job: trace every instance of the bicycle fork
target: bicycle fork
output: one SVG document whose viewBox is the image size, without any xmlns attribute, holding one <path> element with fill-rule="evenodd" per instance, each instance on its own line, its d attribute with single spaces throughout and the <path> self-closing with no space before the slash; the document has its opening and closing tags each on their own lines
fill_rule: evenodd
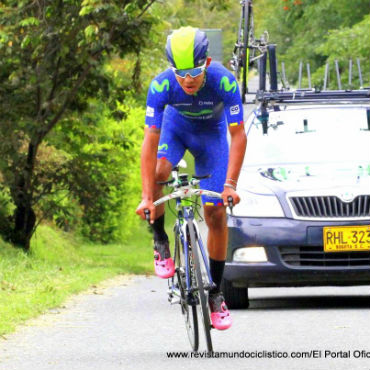
<svg viewBox="0 0 370 370">
<path fill-rule="evenodd" d="M 187 229 L 188 225 L 186 221 L 181 223 L 178 219 L 174 228 L 175 234 L 178 234 L 180 240 L 175 241 L 175 243 L 180 243 L 180 245 L 175 245 L 174 252 L 174 257 L 175 265 L 179 257 L 178 253 L 181 253 L 180 249 L 183 245 L 185 261 L 185 266 L 176 266 L 175 272 L 181 279 L 185 276 L 186 286 L 186 297 L 182 297 L 179 287 L 175 286 L 173 278 L 169 280 L 168 299 L 171 305 L 177 304 L 181 303 L 181 299 L 185 299 L 187 304 L 192 306 L 199 304 L 199 300 L 196 298 L 197 288 L 192 288 L 195 284 L 191 281 L 191 277 L 196 278 L 190 274 L 190 268 L 189 264 L 193 262 L 193 258 L 189 258 L 189 254 L 191 254 L 193 246 L 190 246 Z M 205 269 L 204 273 L 207 277 L 206 282 L 204 285 L 204 290 L 209 291 L 216 287 L 212 280 L 209 267 L 208 259 L 204 245 L 200 235 L 199 229 L 193 217 L 192 211 L 185 207 L 184 208 L 184 216 L 185 220 L 190 218 L 193 222 L 196 238 L 199 248 L 200 253 Z"/>
</svg>

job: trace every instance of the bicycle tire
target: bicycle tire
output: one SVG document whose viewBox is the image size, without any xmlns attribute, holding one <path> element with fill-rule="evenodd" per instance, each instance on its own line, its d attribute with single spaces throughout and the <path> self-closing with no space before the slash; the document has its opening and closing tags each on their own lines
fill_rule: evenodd
<svg viewBox="0 0 370 370">
<path fill-rule="evenodd" d="M 241 45 L 242 37 L 243 16 L 243 10 L 241 13 L 238 30 L 237 36 L 237 40 L 235 46 L 233 56 L 234 68 L 234 75 L 237 81 L 239 82 L 242 63 L 241 59 L 242 51 L 240 45 Z"/>
<path fill-rule="evenodd" d="M 184 247 L 180 237 L 178 231 L 175 231 L 175 256 L 176 272 L 173 278 L 173 282 L 174 286 L 178 286 L 180 293 L 180 301 L 181 311 L 184 318 L 186 331 L 188 336 L 189 342 L 193 350 L 193 351 L 197 351 L 199 347 L 199 331 L 197 311 L 196 305 L 189 305 L 187 300 L 186 287 L 185 259 Z M 192 268 L 190 268 L 190 274 L 194 274 Z M 190 261 L 188 261 L 188 266 L 191 267 Z M 190 257 L 188 254 L 188 260 Z"/>
<path fill-rule="evenodd" d="M 200 265 L 201 258 L 198 247 L 197 239 L 195 235 L 194 226 L 192 220 L 188 220 L 187 223 L 188 229 L 191 248 L 193 253 L 192 254 L 194 261 L 195 270 L 196 274 L 195 273 L 199 298 L 202 318 L 207 348 L 208 352 L 212 352 L 213 350 L 211 334 L 211 325 L 208 305 L 208 301 L 207 297 L 205 293 L 203 280 L 202 273 Z"/>
<path fill-rule="evenodd" d="M 249 34 L 250 12 L 250 4 L 248 0 L 244 6 L 244 18 L 243 41 L 243 63 L 242 86 L 241 92 L 242 96 L 242 103 L 245 103 L 246 100 L 246 96 L 245 96 L 248 91 L 247 84 L 248 65 L 249 53 Z"/>
<path fill-rule="evenodd" d="M 240 47 L 237 47 L 233 57 L 233 62 L 235 67 L 234 72 L 235 79 L 236 79 L 238 83 L 240 79 L 241 66 L 240 62 L 241 58 L 241 52 Z"/>
</svg>

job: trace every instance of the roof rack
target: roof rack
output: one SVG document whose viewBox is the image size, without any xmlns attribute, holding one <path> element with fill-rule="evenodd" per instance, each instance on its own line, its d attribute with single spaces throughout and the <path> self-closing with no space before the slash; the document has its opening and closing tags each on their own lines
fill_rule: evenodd
<svg viewBox="0 0 370 370">
<path fill-rule="evenodd" d="M 259 88 L 256 94 L 254 103 L 260 102 L 261 106 L 266 107 L 270 105 L 281 104 L 287 105 L 294 104 L 370 104 L 370 88 L 362 88 L 363 82 L 360 61 L 357 57 L 358 74 L 361 87 L 357 89 L 342 90 L 341 78 L 339 70 L 338 61 L 335 61 L 335 66 L 338 90 L 326 90 L 329 79 L 329 64 L 326 64 L 323 90 L 316 88 L 312 90 L 311 83 L 311 79 L 310 64 L 307 65 L 308 89 L 301 89 L 303 63 L 300 61 L 299 70 L 299 88 L 296 90 L 290 90 L 286 78 L 284 62 L 282 65 L 282 71 L 281 75 L 282 89 L 278 90 L 278 78 L 276 52 L 276 44 L 271 44 L 267 46 L 267 50 L 259 60 Z M 266 69 L 267 63 L 267 56 L 269 59 L 270 75 L 269 73 L 270 91 L 266 90 L 266 79 L 267 73 Z M 352 87 L 352 60 L 349 61 L 349 86 Z"/>
<path fill-rule="evenodd" d="M 268 103 L 289 105 L 294 104 L 326 104 L 330 103 L 335 104 L 350 104 L 348 103 L 363 104 L 370 103 L 370 89 L 352 90 L 347 91 L 339 90 L 324 91 L 308 89 L 299 89 L 301 90 L 289 91 L 274 91 L 268 92 L 259 90 L 256 95 L 256 102 L 261 102 Z"/>
</svg>

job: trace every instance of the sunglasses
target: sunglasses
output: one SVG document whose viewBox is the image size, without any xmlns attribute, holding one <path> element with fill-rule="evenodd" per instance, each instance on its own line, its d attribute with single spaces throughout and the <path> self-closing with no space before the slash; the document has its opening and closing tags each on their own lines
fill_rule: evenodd
<svg viewBox="0 0 370 370">
<path fill-rule="evenodd" d="M 173 67 L 172 68 L 172 69 L 176 75 L 177 76 L 184 79 L 186 76 L 187 75 L 188 75 L 193 78 L 197 77 L 198 76 L 206 69 L 206 63 L 202 64 L 204 65 L 195 68 L 187 69 L 177 69 Z"/>
</svg>

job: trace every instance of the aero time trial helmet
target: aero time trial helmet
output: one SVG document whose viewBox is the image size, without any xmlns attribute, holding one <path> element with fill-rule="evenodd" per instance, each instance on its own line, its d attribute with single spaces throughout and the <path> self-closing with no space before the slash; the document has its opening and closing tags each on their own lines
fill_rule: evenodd
<svg viewBox="0 0 370 370">
<path fill-rule="evenodd" d="M 203 65 L 206 61 L 207 57 L 208 45 L 209 43 L 205 32 L 198 30 L 200 29 L 187 26 L 189 27 L 182 27 L 168 36 L 166 46 L 166 55 L 171 65 L 177 69 L 188 69 L 197 67 Z"/>
</svg>

